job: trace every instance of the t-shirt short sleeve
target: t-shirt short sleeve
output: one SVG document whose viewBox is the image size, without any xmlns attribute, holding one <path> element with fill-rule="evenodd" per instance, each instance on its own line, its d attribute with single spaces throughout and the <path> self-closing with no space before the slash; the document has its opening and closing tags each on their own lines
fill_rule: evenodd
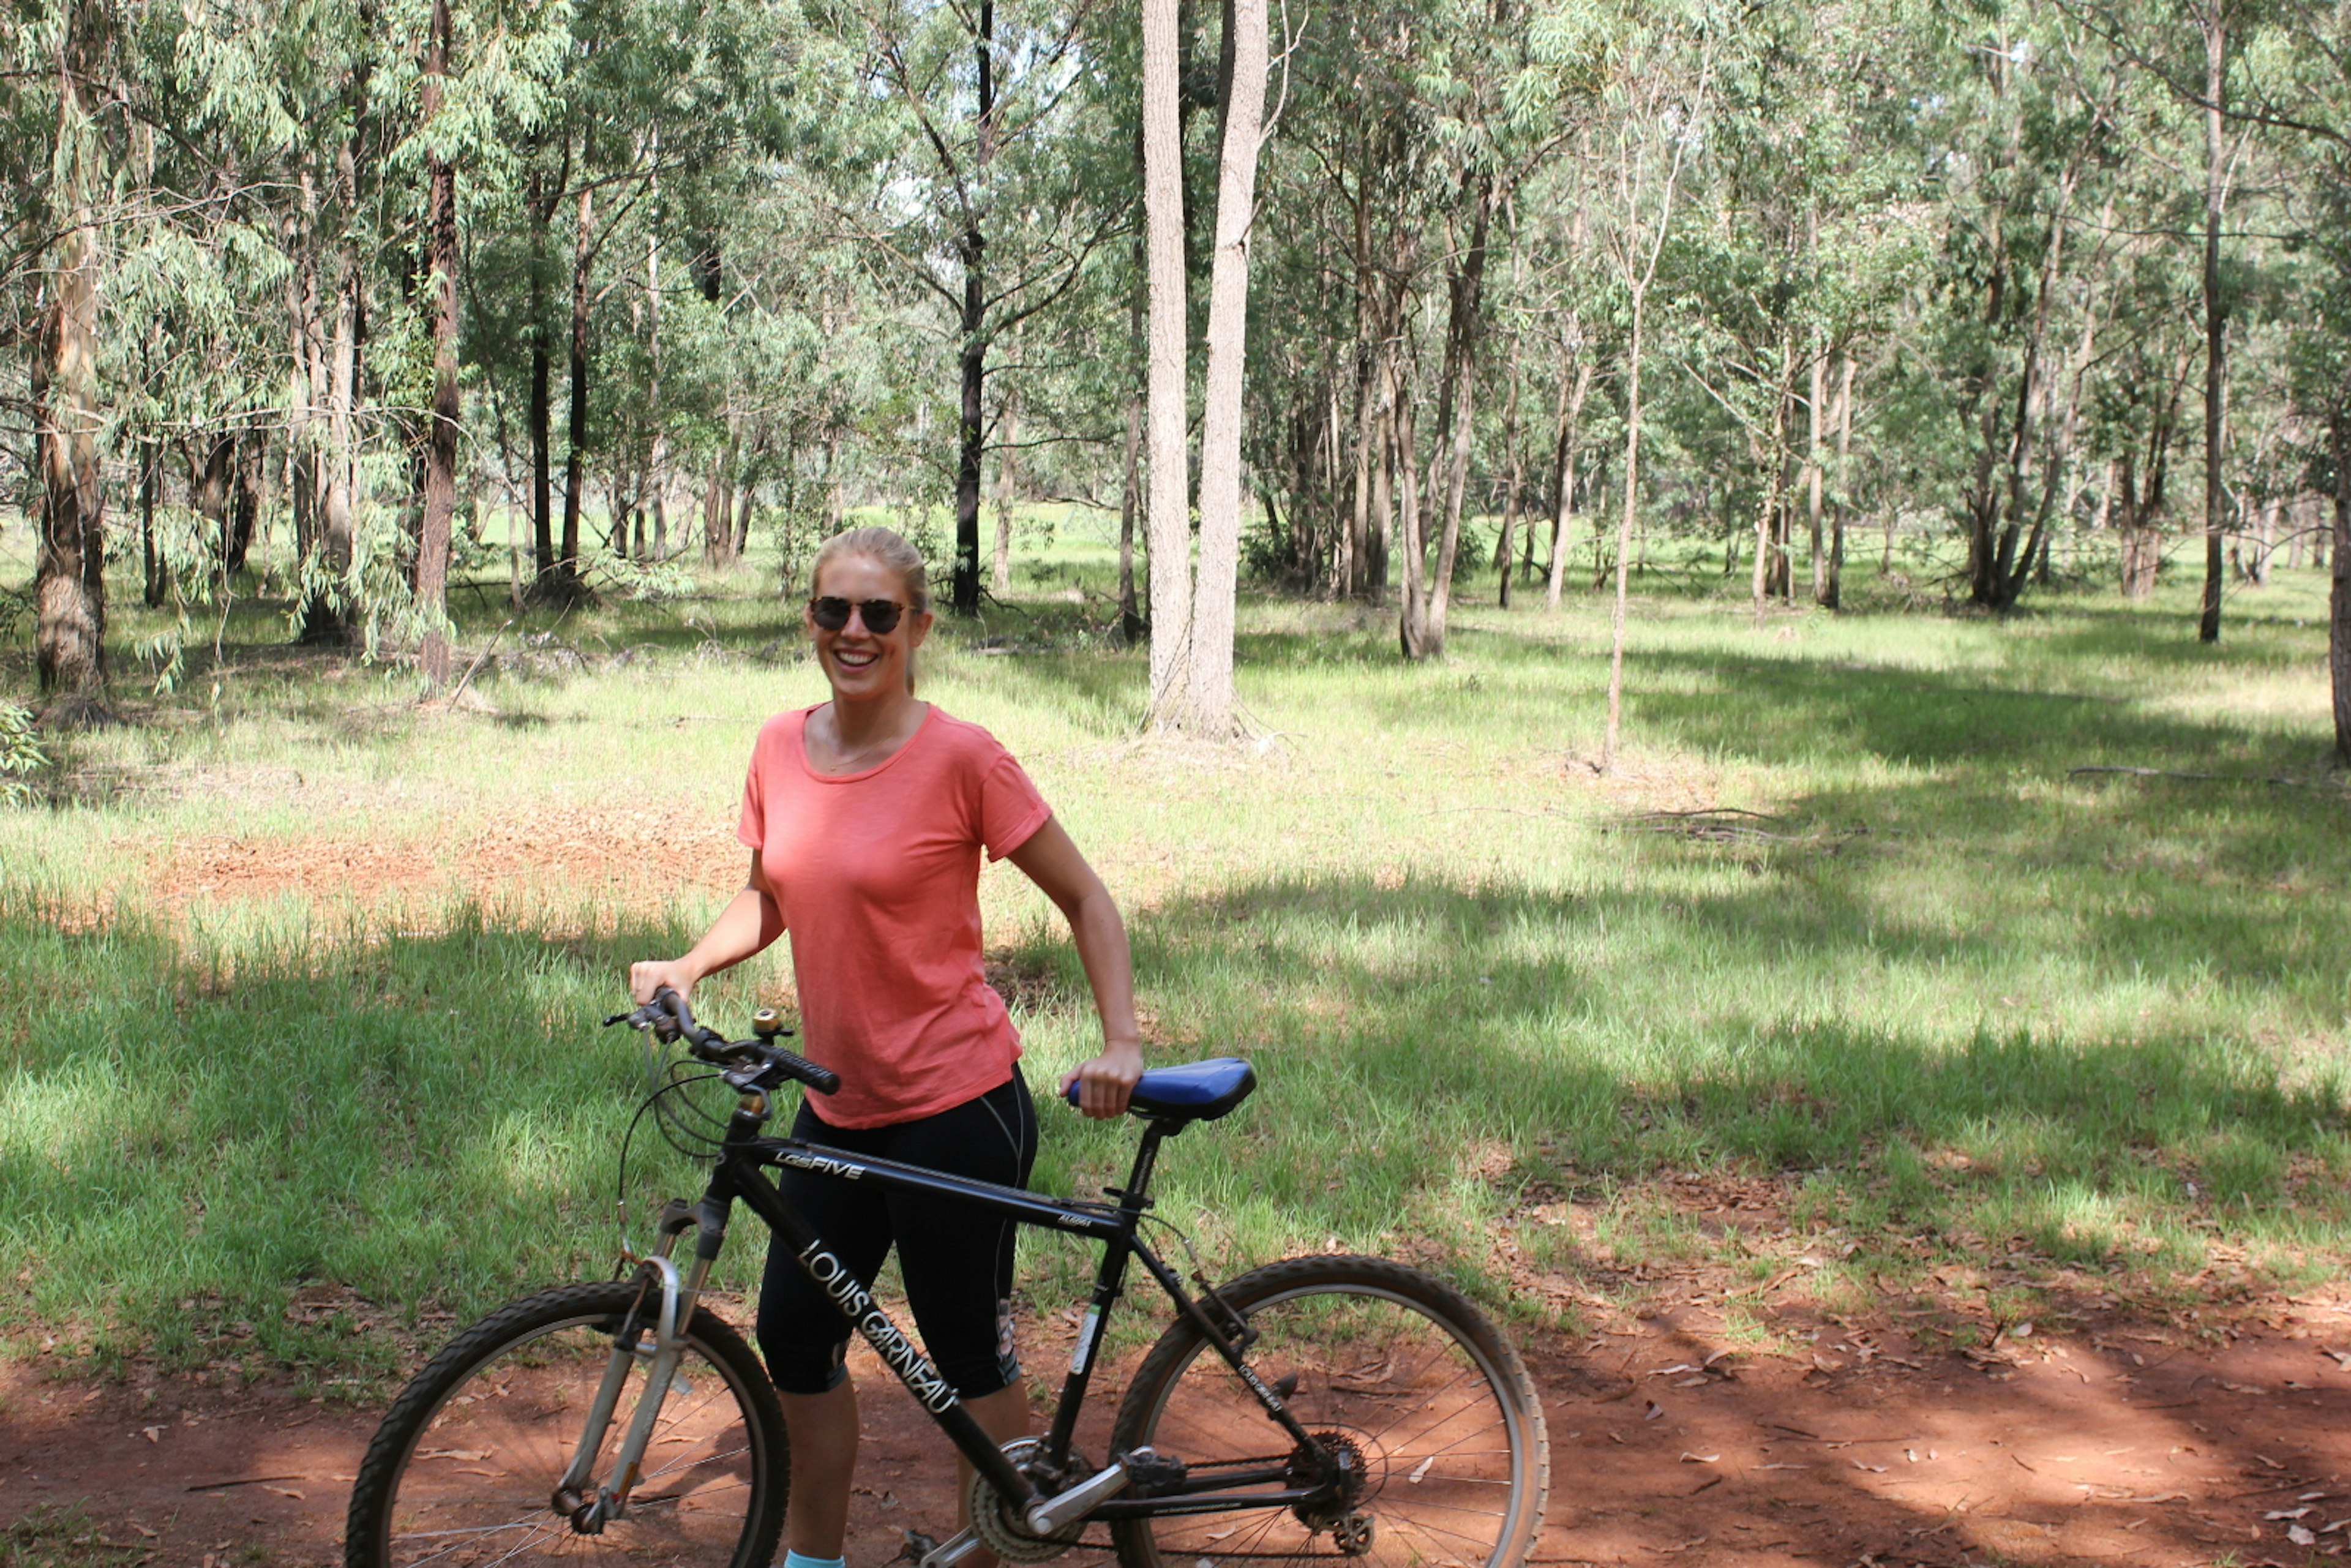
<svg viewBox="0 0 2351 1568">
<path fill-rule="evenodd" d="M 798 725 L 788 721 L 799 719 L 800 715 L 784 715 L 764 726 L 757 738 L 747 775 L 742 806 L 737 831 L 737 841 L 755 852 L 765 848 L 767 818 L 767 773 L 774 764 L 778 748 L 785 744 L 799 746 Z"/>
<path fill-rule="evenodd" d="M 1019 849 L 1050 818 L 1050 809 L 1032 781 L 1009 753 L 1000 749 L 981 777 L 979 821 L 980 838 L 991 861 L 999 861 Z"/>
<path fill-rule="evenodd" d="M 762 782 L 756 764 L 747 773 L 737 834 L 738 841 L 754 852 L 762 850 L 765 840 L 765 818 Z"/>
</svg>

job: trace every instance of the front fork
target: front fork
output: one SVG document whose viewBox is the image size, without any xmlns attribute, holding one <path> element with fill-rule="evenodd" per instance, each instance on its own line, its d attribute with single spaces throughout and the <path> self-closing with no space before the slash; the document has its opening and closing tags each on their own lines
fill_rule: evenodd
<svg viewBox="0 0 2351 1568">
<path fill-rule="evenodd" d="M 554 1511 L 567 1518 L 577 1534 L 601 1534 L 606 1524 L 625 1515 L 632 1491 L 642 1477 L 643 1459 L 686 1346 L 685 1332 L 701 1289 L 724 1239 L 730 1199 L 715 1186 L 697 1207 L 675 1199 L 664 1212 L 653 1252 L 640 1261 L 638 1301 L 617 1332 L 609 1362 L 587 1416 L 571 1461 L 558 1483 L 551 1500 Z M 604 1480 L 590 1490 L 596 1460 L 616 1413 L 632 1366 L 641 1360 L 648 1362 L 643 1388 Z M 683 1275 L 672 1257 L 679 1236 L 690 1228 L 698 1232 L 695 1256 Z M 659 1291 L 651 1345 L 643 1343 L 651 1297 Z"/>
</svg>

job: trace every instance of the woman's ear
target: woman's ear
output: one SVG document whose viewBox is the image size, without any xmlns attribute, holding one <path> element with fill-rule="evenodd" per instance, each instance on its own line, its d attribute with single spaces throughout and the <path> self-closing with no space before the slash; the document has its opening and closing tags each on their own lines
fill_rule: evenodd
<svg viewBox="0 0 2351 1568">
<path fill-rule="evenodd" d="M 909 628 L 909 651 L 919 648 L 925 641 L 935 619 L 935 613 L 925 609 L 911 616 L 906 622 Z"/>
</svg>

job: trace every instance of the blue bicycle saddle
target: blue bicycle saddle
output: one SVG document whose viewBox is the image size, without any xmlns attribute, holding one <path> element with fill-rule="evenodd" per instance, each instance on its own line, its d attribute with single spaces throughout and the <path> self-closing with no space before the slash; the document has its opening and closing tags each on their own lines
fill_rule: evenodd
<svg viewBox="0 0 2351 1568">
<path fill-rule="evenodd" d="M 1256 1076 L 1249 1062 L 1228 1056 L 1146 1071 L 1138 1082 L 1130 1099 L 1130 1110 L 1140 1114 L 1185 1121 L 1211 1121 L 1222 1117 L 1245 1101 L 1256 1086 Z M 1075 1104 L 1078 1087 L 1073 1083 L 1068 1097 Z"/>
</svg>

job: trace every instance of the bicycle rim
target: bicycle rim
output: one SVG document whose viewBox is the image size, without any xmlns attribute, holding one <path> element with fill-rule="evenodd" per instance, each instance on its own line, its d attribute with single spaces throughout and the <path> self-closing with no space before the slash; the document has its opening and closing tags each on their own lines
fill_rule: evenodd
<svg viewBox="0 0 2351 1568">
<path fill-rule="evenodd" d="M 394 1568 L 512 1568 L 555 1560 L 599 1559 L 670 1568 L 749 1568 L 766 1563 L 779 1523 L 784 1480 L 779 1422 L 760 1406 L 773 1404 L 756 1360 L 731 1330 L 712 1321 L 696 1323 L 647 1446 L 627 1513 L 594 1535 L 580 1534 L 553 1508 L 553 1491 L 571 1461 L 633 1285 L 569 1286 L 506 1310 L 453 1344 L 395 1406 L 354 1491 L 352 1560 Z M 605 1431 L 589 1490 L 607 1480 L 645 1378 L 641 1359 Z M 361 1555 L 371 1535 L 376 1554 Z"/>
<path fill-rule="evenodd" d="M 1233 1282 L 1223 1293 L 1259 1334 L 1246 1358 L 1317 1441 L 1346 1451 L 1358 1477 L 1342 1499 L 1322 1508 L 1258 1507 L 1124 1521 L 1118 1531 L 1126 1568 L 1218 1568 L 1270 1563 L 1362 1563 L 1365 1568 L 1511 1568 L 1529 1552 L 1541 1519 L 1549 1460 L 1538 1399 L 1516 1356 L 1458 1292 L 1411 1270 L 1378 1260 L 1301 1259 L 1270 1266 Z M 1264 1469 L 1293 1458 L 1294 1442 L 1197 1334 L 1180 1325 L 1146 1359 L 1122 1416 L 1118 1447 L 1146 1445 L 1185 1462 L 1195 1481 L 1213 1477 L 1219 1467 Z"/>
</svg>

